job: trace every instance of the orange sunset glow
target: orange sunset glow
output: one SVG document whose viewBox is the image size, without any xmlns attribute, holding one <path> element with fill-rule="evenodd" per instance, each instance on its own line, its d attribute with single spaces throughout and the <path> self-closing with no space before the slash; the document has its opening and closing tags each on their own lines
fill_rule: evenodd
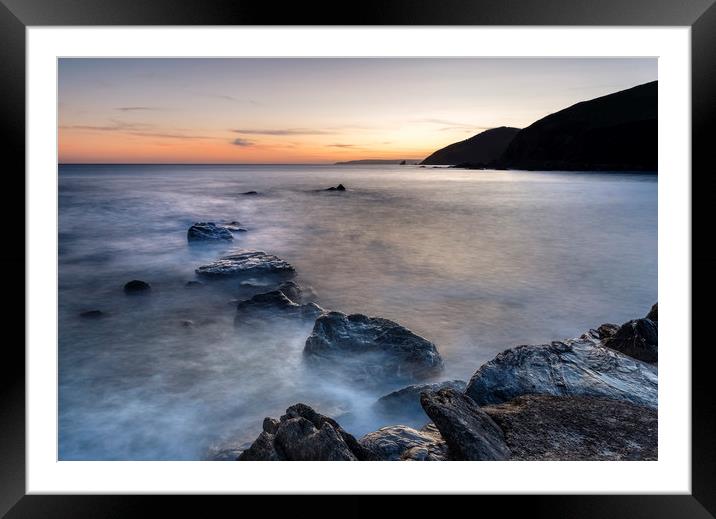
<svg viewBox="0 0 716 519">
<path fill-rule="evenodd" d="M 524 127 L 550 113 L 580 101 L 653 80 L 657 73 L 654 59 L 554 59 L 418 58 L 285 59 L 264 58 L 208 59 L 74 59 L 59 60 L 59 163 L 324 163 L 364 159 L 422 159 L 436 149 L 496 126 Z"/>
</svg>

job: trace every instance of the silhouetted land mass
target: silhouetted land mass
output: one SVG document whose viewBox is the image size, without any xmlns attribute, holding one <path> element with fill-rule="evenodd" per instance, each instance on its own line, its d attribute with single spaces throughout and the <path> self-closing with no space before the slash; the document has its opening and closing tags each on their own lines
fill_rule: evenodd
<svg viewBox="0 0 716 519">
<path fill-rule="evenodd" d="M 500 127 L 487 130 L 465 140 L 447 146 L 435 152 L 420 163 L 427 165 L 454 165 L 463 163 L 472 164 L 488 164 L 498 160 L 521 129 L 509 127 Z"/>
<path fill-rule="evenodd" d="M 658 111 L 657 80 L 642 85 L 587 101 L 581 102 L 539 120 L 521 131 L 516 135 L 499 161 L 500 166 L 512 169 L 563 170 L 657 171 L 657 133 Z"/>
<path fill-rule="evenodd" d="M 403 165 L 410 164 L 408 165 L 416 164 L 420 163 L 420 159 L 362 159 L 360 160 L 355 160 L 340 162 L 336 162 L 335 165 L 357 165 L 361 164 L 368 165 L 374 164 L 375 165 L 394 164 Z"/>
</svg>

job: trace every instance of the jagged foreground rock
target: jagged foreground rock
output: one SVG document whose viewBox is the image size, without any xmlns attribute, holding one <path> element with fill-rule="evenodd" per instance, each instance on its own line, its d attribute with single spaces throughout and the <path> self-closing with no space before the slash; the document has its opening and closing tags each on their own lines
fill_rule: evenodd
<svg viewBox="0 0 716 519">
<path fill-rule="evenodd" d="M 265 418 L 263 425 L 263 431 L 252 445 L 238 456 L 239 461 L 348 461 L 376 459 L 372 453 L 359 444 L 356 439 L 341 428 L 334 420 L 318 413 L 307 405 L 299 403 L 288 408 L 280 420 Z"/>
<path fill-rule="evenodd" d="M 658 307 L 656 303 L 645 318 L 628 321 L 622 325 L 610 336 L 605 338 L 603 344 L 607 347 L 615 350 L 648 363 L 658 363 Z"/>
<path fill-rule="evenodd" d="M 312 333 L 306 340 L 304 354 L 306 360 L 311 366 L 327 368 L 326 373 L 337 374 L 359 385 L 378 385 L 386 382 L 413 381 L 427 378 L 437 374 L 443 369 L 443 363 L 435 345 L 426 339 L 415 334 L 397 323 L 386 319 L 359 314 L 347 315 L 340 312 L 329 312 L 316 320 Z"/>
<path fill-rule="evenodd" d="M 238 276 L 243 275 L 268 275 L 291 276 L 295 275 L 295 269 L 291 264 L 276 256 L 260 251 L 241 251 L 223 257 L 209 264 L 198 267 L 195 271 L 200 276 L 215 278 L 221 278 Z"/>
<path fill-rule="evenodd" d="M 656 460 L 658 451 L 658 422 L 656 410 L 622 401 L 587 397 L 559 397 L 540 395 L 525 395 L 503 404 L 481 408 L 504 432 L 505 440 L 512 453 L 512 460 Z"/>
<path fill-rule="evenodd" d="M 510 458 L 511 452 L 505 440 L 504 433 L 496 423 L 470 398 L 465 394 L 446 387 L 436 392 L 422 392 L 421 397 L 421 403 L 426 413 L 433 421 L 449 448 L 451 457 L 461 460 L 480 461 L 505 460 Z"/>
<path fill-rule="evenodd" d="M 579 339 L 534 346 L 520 346 L 504 351 L 478 369 L 469 382 L 465 392 L 479 405 L 498 404 L 526 394 L 539 394 L 561 396 L 589 396 L 616 399 L 657 408 L 657 371 L 656 367 L 602 346 L 598 339 L 586 334 Z"/>
</svg>

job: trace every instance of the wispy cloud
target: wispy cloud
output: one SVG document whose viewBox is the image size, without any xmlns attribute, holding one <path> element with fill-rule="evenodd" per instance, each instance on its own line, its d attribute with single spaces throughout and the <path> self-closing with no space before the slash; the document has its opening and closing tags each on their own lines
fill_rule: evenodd
<svg viewBox="0 0 716 519">
<path fill-rule="evenodd" d="M 110 120 L 109 124 L 103 125 L 63 125 L 59 128 L 64 129 L 97 132 L 112 132 L 135 136 L 171 139 L 215 139 L 218 138 L 204 135 L 190 134 L 180 132 L 157 129 L 155 125 L 144 123 L 131 123 L 123 121 L 114 120 Z"/>
<path fill-rule="evenodd" d="M 336 133 L 335 131 L 319 129 L 295 128 L 289 128 L 285 129 L 232 129 L 231 131 L 238 134 L 257 135 L 285 136 L 302 135 L 332 135 Z"/>
<path fill-rule="evenodd" d="M 353 148 L 360 147 L 354 144 L 347 144 L 337 143 L 335 144 L 330 144 L 326 145 L 329 147 L 342 148 Z"/>
<path fill-rule="evenodd" d="M 233 141 L 234 145 L 242 147 L 246 147 L 254 145 L 254 142 L 246 139 L 240 138 L 238 138 Z"/>
<path fill-rule="evenodd" d="M 160 108 L 148 106 L 126 106 L 122 107 L 115 107 L 114 109 L 118 111 L 126 112 L 141 111 L 153 111 L 160 110 Z"/>
<path fill-rule="evenodd" d="M 442 127 L 437 129 L 437 131 L 454 131 L 458 130 L 469 131 L 483 131 L 488 129 L 491 127 L 479 126 L 472 124 L 437 118 L 426 118 L 422 119 L 418 119 L 414 121 L 415 123 L 436 125 Z"/>
<path fill-rule="evenodd" d="M 201 93 L 200 96 L 209 98 L 218 99 L 231 102 L 233 103 L 258 105 L 261 104 L 257 101 L 252 99 L 244 99 L 229 95 L 219 94 L 213 94 Z"/>
</svg>

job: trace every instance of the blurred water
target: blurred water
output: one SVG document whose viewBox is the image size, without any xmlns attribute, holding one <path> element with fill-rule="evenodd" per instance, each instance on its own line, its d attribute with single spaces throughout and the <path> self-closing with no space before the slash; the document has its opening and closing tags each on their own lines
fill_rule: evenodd
<svg viewBox="0 0 716 519">
<path fill-rule="evenodd" d="M 348 411 L 350 430 L 357 436 L 391 421 L 371 415 L 370 404 L 385 391 L 365 392 L 318 379 L 303 368 L 301 351 L 312 324 L 283 324 L 249 332 L 234 329 L 232 298 L 243 299 L 263 289 L 216 282 L 196 290 L 184 287 L 197 266 L 237 247 L 262 250 L 283 257 L 297 268 L 297 282 L 315 289 L 320 306 L 349 313 L 358 312 L 393 319 L 436 343 L 445 361 L 444 379 L 467 378 L 484 362 L 506 347 L 572 337 L 603 322 L 621 322 L 644 315 L 657 299 L 657 177 L 653 175 L 449 170 L 400 166 L 59 166 L 59 450 L 61 459 L 200 459 L 212 446 L 251 440 L 259 433 L 263 416 L 279 416 L 289 405 L 302 401 L 335 418 Z M 188 246 L 185 231 L 194 221 L 238 221 L 249 230 L 231 244 Z M 134 278 L 150 282 L 153 288 L 149 297 L 124 296 L 122 284 Z M 79 312 L 97 308 L 109 314 L 100 320 L 81 319 Z M 314 191 L 344 183 L 348 193 Z M 192 319 L 195 327 L 182 327 L 183 319 Z M 249 189 L 261 192 L 258 196 L 240 195 Z"/>
</svg>

